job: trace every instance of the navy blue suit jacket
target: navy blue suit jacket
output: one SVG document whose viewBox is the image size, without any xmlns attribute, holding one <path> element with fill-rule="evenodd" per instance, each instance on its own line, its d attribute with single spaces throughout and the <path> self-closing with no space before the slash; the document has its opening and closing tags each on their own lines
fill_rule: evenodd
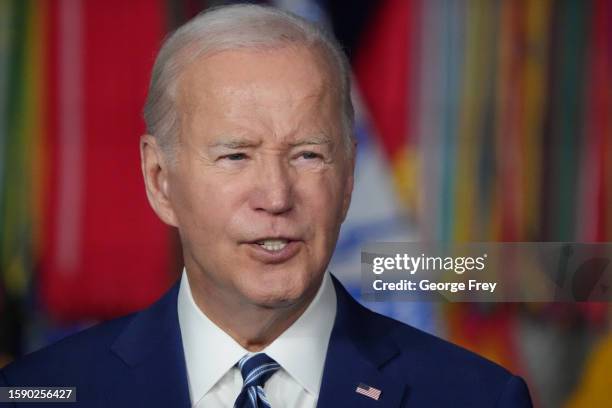
<svg viewBox="0 0 612 408">
<path fill-rule="evenodd" d="M 530 407 L 531 403 L 525 382 L 498 365 L 461 348 L 409 326 L 373 312 L 359 305 L 334 277 L 337 300 L 337 315 L 330 339 L 317 407 Z M 190 405 L 185 364 L 177 312 L 178 283 L 167 294 L 146 310 L 104 323 L 67 338 L 40 351 L 28 355 L 4 368 L 0 373 L 0 386 L 77 386 L 77 403 L 69 406 L 98 407 L 186 407 Z M 362 395 L 355 391 L 359 383 L 382 390 L 378 401 Z M 15 407 L 25 407 L 29 404 L 20 403 Z"/>
</svg>

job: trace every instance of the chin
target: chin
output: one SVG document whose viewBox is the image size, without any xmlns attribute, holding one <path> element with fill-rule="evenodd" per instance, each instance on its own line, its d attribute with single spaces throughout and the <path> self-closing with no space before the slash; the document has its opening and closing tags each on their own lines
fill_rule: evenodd
<svg viewBox="0 0 612 408">
<path fill-rule="evenodd" d="M 279 308 L 290 307 L 304 300 L 308 293 L 309 286 L 304 283 L 301 284 L 295 281 L 286 282 L 278 281 L 267 282 L 263 279 L 253 285 L 249 285 L 243 292 L 252 303 L 265 307 L 274 308 Z"/>
</svg>

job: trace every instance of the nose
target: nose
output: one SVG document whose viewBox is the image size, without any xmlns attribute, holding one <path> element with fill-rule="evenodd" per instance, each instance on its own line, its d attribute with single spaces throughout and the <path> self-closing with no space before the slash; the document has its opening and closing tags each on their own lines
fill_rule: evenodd
<svg viewBox="0 0 612 408">
<path fill-rule="evenodd" d="M 289 165 L 283 161 L 282 157 L 268 157 L 259 164 L 258 169 L 257 185 L 252 194 L 250 199 L 252 208 L 257 211 L 264 211 L 268 213 L 277 215 L 285 213 L 289 211 L 293 208 L 294 203 L 293 182 L 291 177 Z"/>
</svg>

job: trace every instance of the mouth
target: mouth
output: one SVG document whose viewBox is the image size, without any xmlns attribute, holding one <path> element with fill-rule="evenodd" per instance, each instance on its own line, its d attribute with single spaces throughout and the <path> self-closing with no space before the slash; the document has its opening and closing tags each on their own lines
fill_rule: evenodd
<svg viewBox="0 0 612 408">
<path fill-rule="evenodd" d="M 274 252 L 279 251 L 286 247 L 290 240 L 284 239 L 265 239 L 254 242 L 260 246 L 264 249 L 268 251 Z"/>
<path fill-rule="evenodd" d="M 300 240 L 284 237 L 267 237 L 247 242 L 247 245 L 251 256 L 258 261 L 269 264 L 276 264 L 284 262 L 290 259 L 298 253 L 300 249 Z"/>
</svg>

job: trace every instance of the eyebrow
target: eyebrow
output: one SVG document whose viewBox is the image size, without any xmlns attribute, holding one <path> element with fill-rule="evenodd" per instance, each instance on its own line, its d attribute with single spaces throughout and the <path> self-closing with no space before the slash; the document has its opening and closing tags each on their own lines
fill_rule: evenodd
<svg viewBox="0 0 612 408">
<path fill-rule="evenodd" d="M 255 147 L 261 144 L 261 142 L 256 142 L 246 139 L 231 139 L 227 140 L 219 140 L 208 145 L 212 148 L 221 147 L 231 149 L 235 149 Z"/>
<path fill-rule="evenodd" d="M 294 147 L 306 145 L 326 145 L 324 144 L 330 145 L 332 144 L 332 140 L 326 136 L 321 135 L 323 136 L 317 136 L 311 137 L 301 140 L 295 142 L 289 143 L 289 146 Z"/>
<path fill-rule="evenodd" d="M 210 143 L 209 146 L 211 148 L 221 147 L 222 148 L 233 149 L 250 148 L 259 146 L 261 143 L 261 141 L 257 142 L 247 139 L 237 138 L 235 139 L 221 140 Z M 332 145 L 332 140 L 326 136 L 315 136 L 313 137 L 309 137 L 298 141 L 287 143 L 291 147 L 295 147 L 307 145 Z"/>
</svg>

